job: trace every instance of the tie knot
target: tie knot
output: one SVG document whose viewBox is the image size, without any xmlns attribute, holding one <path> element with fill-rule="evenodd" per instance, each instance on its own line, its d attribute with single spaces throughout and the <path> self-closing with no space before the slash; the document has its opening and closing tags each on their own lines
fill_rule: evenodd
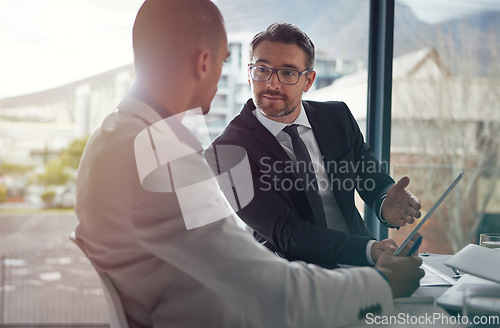
<svg viewBox="0 0 500 328">
<path fill-rule="evenodd" d="M 298 128 L 298 124 L 293 124 L 289 125 L 284 128 L 283 127 L 283 131 L 291 136 L 292 138 L 299 137 L 298 131 L 297 126 Z"/>
</svg>

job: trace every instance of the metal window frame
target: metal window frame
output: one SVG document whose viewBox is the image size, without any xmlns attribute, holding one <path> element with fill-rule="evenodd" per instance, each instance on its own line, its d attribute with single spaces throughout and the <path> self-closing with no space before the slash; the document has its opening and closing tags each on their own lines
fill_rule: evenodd
<svg viewBox="0 0 500 328">
<path fill-rule="evenodd" d="M 367 121 L 366 142 L 372 147 L 377 158 L 388 168 L 390 163 L 391 123 L 392 72 L 393 54 L 394 16 L 394 12 L 395 0 L 370 0 L 369 54 L 368 59 Z M 381 240 L 388 237 L 388 229 L 379 222 L 376 215 L 365 204 L 365 221 L 375 238 Z"/>
</svg>

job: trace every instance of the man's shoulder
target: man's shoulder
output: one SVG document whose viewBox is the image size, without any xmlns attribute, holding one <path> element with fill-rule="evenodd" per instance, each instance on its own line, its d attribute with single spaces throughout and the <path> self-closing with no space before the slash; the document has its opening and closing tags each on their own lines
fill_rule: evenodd
<svg viewBox="0 0 500 328">
<path fill-rule="evenodd" d="M 100 126 L 96 129 L 92 135 L 92 138 L 97 139 L 111 143 L 122 142 L 129 142 L 132 138 L 132 140 L 143 130 L 148 126 L 146 122 L 135 116 L 126 113 L 126 114 L 116 111 L 105 117 Z"/>
<path fill-rule="evenodd" d="M 324 102 L 310 101 L 304 101 L 304 106 L 305 110 L 308 115 L 313 115 L 318 120 L 327 122 L 338 121 L 343 121 L 343 122 L 352 120 L 352 114 L 348 106 L 344 102 L 340 101 L 328 101 Z"/>
<path fill-rule="evenodd" d="M 304 101 L 305 105 L 305 108 L 311 110 L 318 111 L 322 113 L 325 111 L 329 113 L 342 112 L 350 111 L 349 110 L 349 109 L 345 103 L 341 101 L 325 101 L 323 102 L 306 100 Z"/>
<path fill-rule="evenodd" d="M 248 126 L 244 121 L 243 117 L 239 114 L 234 118 L 231 121 L 216 138 L 212 144 L 240 144 L 248 136 L 250 136 L 251 132 L 250 128 Z"/>
</svg>

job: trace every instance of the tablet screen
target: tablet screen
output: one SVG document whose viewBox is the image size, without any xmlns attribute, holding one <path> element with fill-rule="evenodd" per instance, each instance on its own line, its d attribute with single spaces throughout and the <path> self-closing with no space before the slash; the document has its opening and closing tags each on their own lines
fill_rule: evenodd
<svg viewBox="0 0 500 328">
<path fill-rule="evenodd" d="M 408 236 L 404 241 L 397 249 L 393 255 L 399 255 L 416 233 L 431 216 L 434 212 L 440 205 L 448 195 L 454 188 L 462 178 L 465 172 L 461 172 L 457 177 L 442 195 L 425 216 L 418 224 Z"/>
</svg>

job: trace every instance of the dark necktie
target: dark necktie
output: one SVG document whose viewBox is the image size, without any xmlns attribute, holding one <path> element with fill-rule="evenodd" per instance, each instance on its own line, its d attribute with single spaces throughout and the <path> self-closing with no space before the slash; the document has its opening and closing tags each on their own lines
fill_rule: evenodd
<svg viewBox="0 0 500 328">
<path fill-rule="evenodd" d="M 292 142 L 293 149 L 297 162 L 297 167 L 304 180 L 304 186 L 307 197 L 308 198 L 312 208 L 314 217 L 314 222 L 321 225 L 326 226 L 326 221 L 322 201 L 320 196 L 315 174 L 312 164 L 310 156 L 305 144 L 299 134 L 297 129 L 298 125 L 296 124 L 286 126 L 283 130 L 284 132 L 290 135 Z"/>
</svg>

